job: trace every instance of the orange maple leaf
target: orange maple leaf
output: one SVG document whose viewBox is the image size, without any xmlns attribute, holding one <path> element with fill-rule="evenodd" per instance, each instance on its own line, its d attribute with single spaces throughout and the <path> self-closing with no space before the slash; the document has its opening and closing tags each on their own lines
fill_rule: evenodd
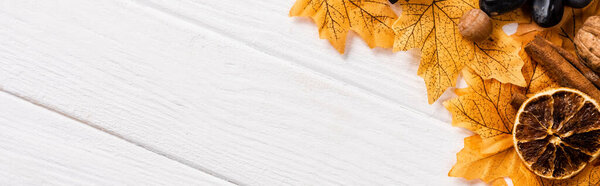
<svg viewBox="0 0 600 186">
<path fill-rule="evenodd" d="M 290 16 L 302 16 L 312 18 L 319 28 L 320 38 L 327 39 L 340 53 L 344 53 L 346 38 L 349 31 L 351 30 L 359 34 L 371 48 L 376 46 L 386 48 L 392 47 L 393 43 L 394 33 L 392 27 L 392 23 L 397 19 L 397 15 L 395 14 L 387 0 L 298 0 L 293 6 L 290 11 Z"/>
<path fill-rule="evenodd" d="M 523 62 L 518 55 L 520 43 L 507 36 L 501 28 L 505 23 L 525 21 L 519 10 L 499 16 L 491 17 L 494 25 L 494 31 L 488 40 L 477 42 L 469 41 L 461 36 L 457 26 L 460 18 L 464 13 L 478 7 L 478 0 L 412 0 L 410 1 L 399 1 L 403 9 L 402 14 L 394 26 L 396 33 L 396 40 L 394 46 L 395 51 L 417 48 L 421 49 L 421 61 L 418 71 L 418 75 L 424 78 L 427 88 L 429 103 L 433 103 L 444 93 L 447 88 L 455 86 L 457 77 L 461 70 L 467 67 L 485 79 L 495 79 L 504 83 L 510 83 L 521 86 L 525 86 L 525 81 L 521 73 Z"/>
</svg>

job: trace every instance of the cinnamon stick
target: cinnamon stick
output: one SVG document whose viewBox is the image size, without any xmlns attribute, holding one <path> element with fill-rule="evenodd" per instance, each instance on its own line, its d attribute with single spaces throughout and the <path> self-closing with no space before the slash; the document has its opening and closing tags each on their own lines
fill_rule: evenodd
<svg viewBox="0 0 600 186">
<path fill-rule="evenodd" d="M 600 76 L 599 76 L 589 68 L 581 62 L 577 56 L 558 46 L 552 44 L 549 46 L 551 46 L 564 58 L 576 68 L 577 68 L 580 73 L 596 86 L 597 89 L 600 88 Z"/>
<path fill-rule="evenodd" d="M 576 68 L 557 50 L 559 48 L 548 41 L 540 37 L 537 37 L 525 46 L 525 50 L 533 60 L 537 62 L 549 73 L 552 78 L 562 86 L 577 89 L 589 95 L 595 99 L 600 99 L 600 90 Z"/>
</svg>

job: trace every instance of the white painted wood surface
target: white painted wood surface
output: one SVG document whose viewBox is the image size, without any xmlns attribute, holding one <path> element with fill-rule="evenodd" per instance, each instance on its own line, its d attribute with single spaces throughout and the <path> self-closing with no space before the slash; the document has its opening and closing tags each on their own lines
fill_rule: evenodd
<svg viewBox="0 0 600 186">
<path fill-rule="evenodd" d="M 16 141 L 0 140 L 0 147 L 9 146 L 1 153 L 16 153 L 6 161 L 16 161 L 26 150 L 13 150 L 29 145 L 42 154 L 48 150 L 56 156 L 73 152 L 86 153 L 92 160 L 96 151 L 107 151 L 117 154 L 109 161 L 134 175 L 145 169 L 149 177 L 157 176 L 144 181 L 160 184 L 170 180 L 158 180 L 162 176 L 182 177 L 171 181 L 201 181 L 220 183 L 198 172 L 206 172 L 219 179 L 242 185 L 456 185 L 473 184 L 460 179 L 447 177 L 447 172 L 455 161 L 455 155 L 462 147 L 462 138 L 471 134 L 450 126 L 450 116 L 440 104 L 428 105 L 423 80 L 416 76 L 417 58 L 407 53 L 396 53 L 383 49 L 370 49 L 357 37 L 350 38 L 346 55 L 339 55 L 326 41 L 318 39 L 317 28 L 307 19 L 286 17 L 293 0 L 242 1 L 238 0 L 9 0 L 0 2 L 0 46 L 0 87 L 5 92 L 76 120 L 62 125 L 73 127 L 83 125 L 77 130 L 44 125 L 40 120 L 25 120 L 31 130 L 48 130 L 48 138 L 58 138 L 65 134 L 64 143 L 50 143 L 45 147 L 38 147 L 33 143 L 22 146 Z M 111 164 L 89 161 L 65 167 L 55 175 L 67 180 L 75 173 L 93 171 L 112 176 Z M 52 162 L 70 161 L 68 156 L 53 160 L 37 154 L 30 161 L 39 161 L 39 165 L 30 165 L 26 160 L 17 168 L 0 164 L 0 174 L 19 175 L 20 170 L 32 169 Z M 133 180 L 93 177 L 75 180 L 80 182 L 112 181 L 126 184 Z M 121 153 L 155 153 L 135 161 Z M 1 137 L 26 128 L 10 127 L 0 131 Z M 14 120 L 27 116 L 24 108 L 15 112 Z M 87 163 L 100 163 L 84 170 L 76 168 Z M 39 174 L 39 180 L 51 180 L 55 178 Z M 33 136 L 28 140 L 44 140 Z"/>
<path fill-rule="evenodd" d="M 234 185 L 227 182 L 149 151 L 86 125 L 8 94 L 0 92 L 0 185 L 164 185 L 168 184 L 177 185 Z"/>
</svg>

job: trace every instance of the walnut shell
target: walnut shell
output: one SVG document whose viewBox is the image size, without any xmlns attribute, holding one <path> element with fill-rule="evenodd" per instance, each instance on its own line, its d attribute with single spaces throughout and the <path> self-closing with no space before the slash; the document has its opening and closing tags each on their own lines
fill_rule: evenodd
<svg viewBox="0 0 600 186">
<path fill-rule="evenodd" d="M 465 38 L 471 41 L 482 41 L 488 38 L 492 32 L 493 27 L 491 20 L 486 13 L 479 9 L 472 9 L 464 14 L 460 19 L 458 26 L 460 34 Z"/>
<path fill-rule="evenodd" d="M 600 73 L 600 16 L 592 16 L 587 19 L 581 29 L 577 33 L 574 39 L 574 42 L 576 46 L 578 55 L 588 67 L 597 73 Z"/>
</svg>

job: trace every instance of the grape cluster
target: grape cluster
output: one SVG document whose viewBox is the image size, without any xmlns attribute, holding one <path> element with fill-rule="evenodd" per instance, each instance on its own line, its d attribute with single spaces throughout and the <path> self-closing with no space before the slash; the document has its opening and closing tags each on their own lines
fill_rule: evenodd
<svg viewBox="0 0 600 186">
<path fill-rule="evenodd" d="M 561 20 L 563 15 L 564 9 L 564 5 L 574 8 L 582 8 L 588 5 L 593 0 L 479 0 L 480 8 L 482 10 L 490 16 L 498 15 L 507 12 L 514 10 L 524 5 L 529 2 L 529 6 L 532 10 L 532 17 L 535 22 L 542 27 L 551 27 L 557 25 Z M 393 4 L 399 0 L 389 0 L 389 2 Z"/>
<path fill-rule="evenodd" d="M 564 5 L 574 8 L 582 8 L 588 5 L 593 0 L 529 0 L 529 4 L 528 9 L 530 6 L 532 13 L 531 12 L 532 18 L 539 26 L 544 27 L 551 27 L 557 25 L 561 20 L 563 16 L 564 9 Z M 480 8 L 482 10 L 489 15 L 492 16 L 500 14 L 514 10 L 522 6 L 528 2 L 528 0 L 479 0 Z"/>
</svg>

